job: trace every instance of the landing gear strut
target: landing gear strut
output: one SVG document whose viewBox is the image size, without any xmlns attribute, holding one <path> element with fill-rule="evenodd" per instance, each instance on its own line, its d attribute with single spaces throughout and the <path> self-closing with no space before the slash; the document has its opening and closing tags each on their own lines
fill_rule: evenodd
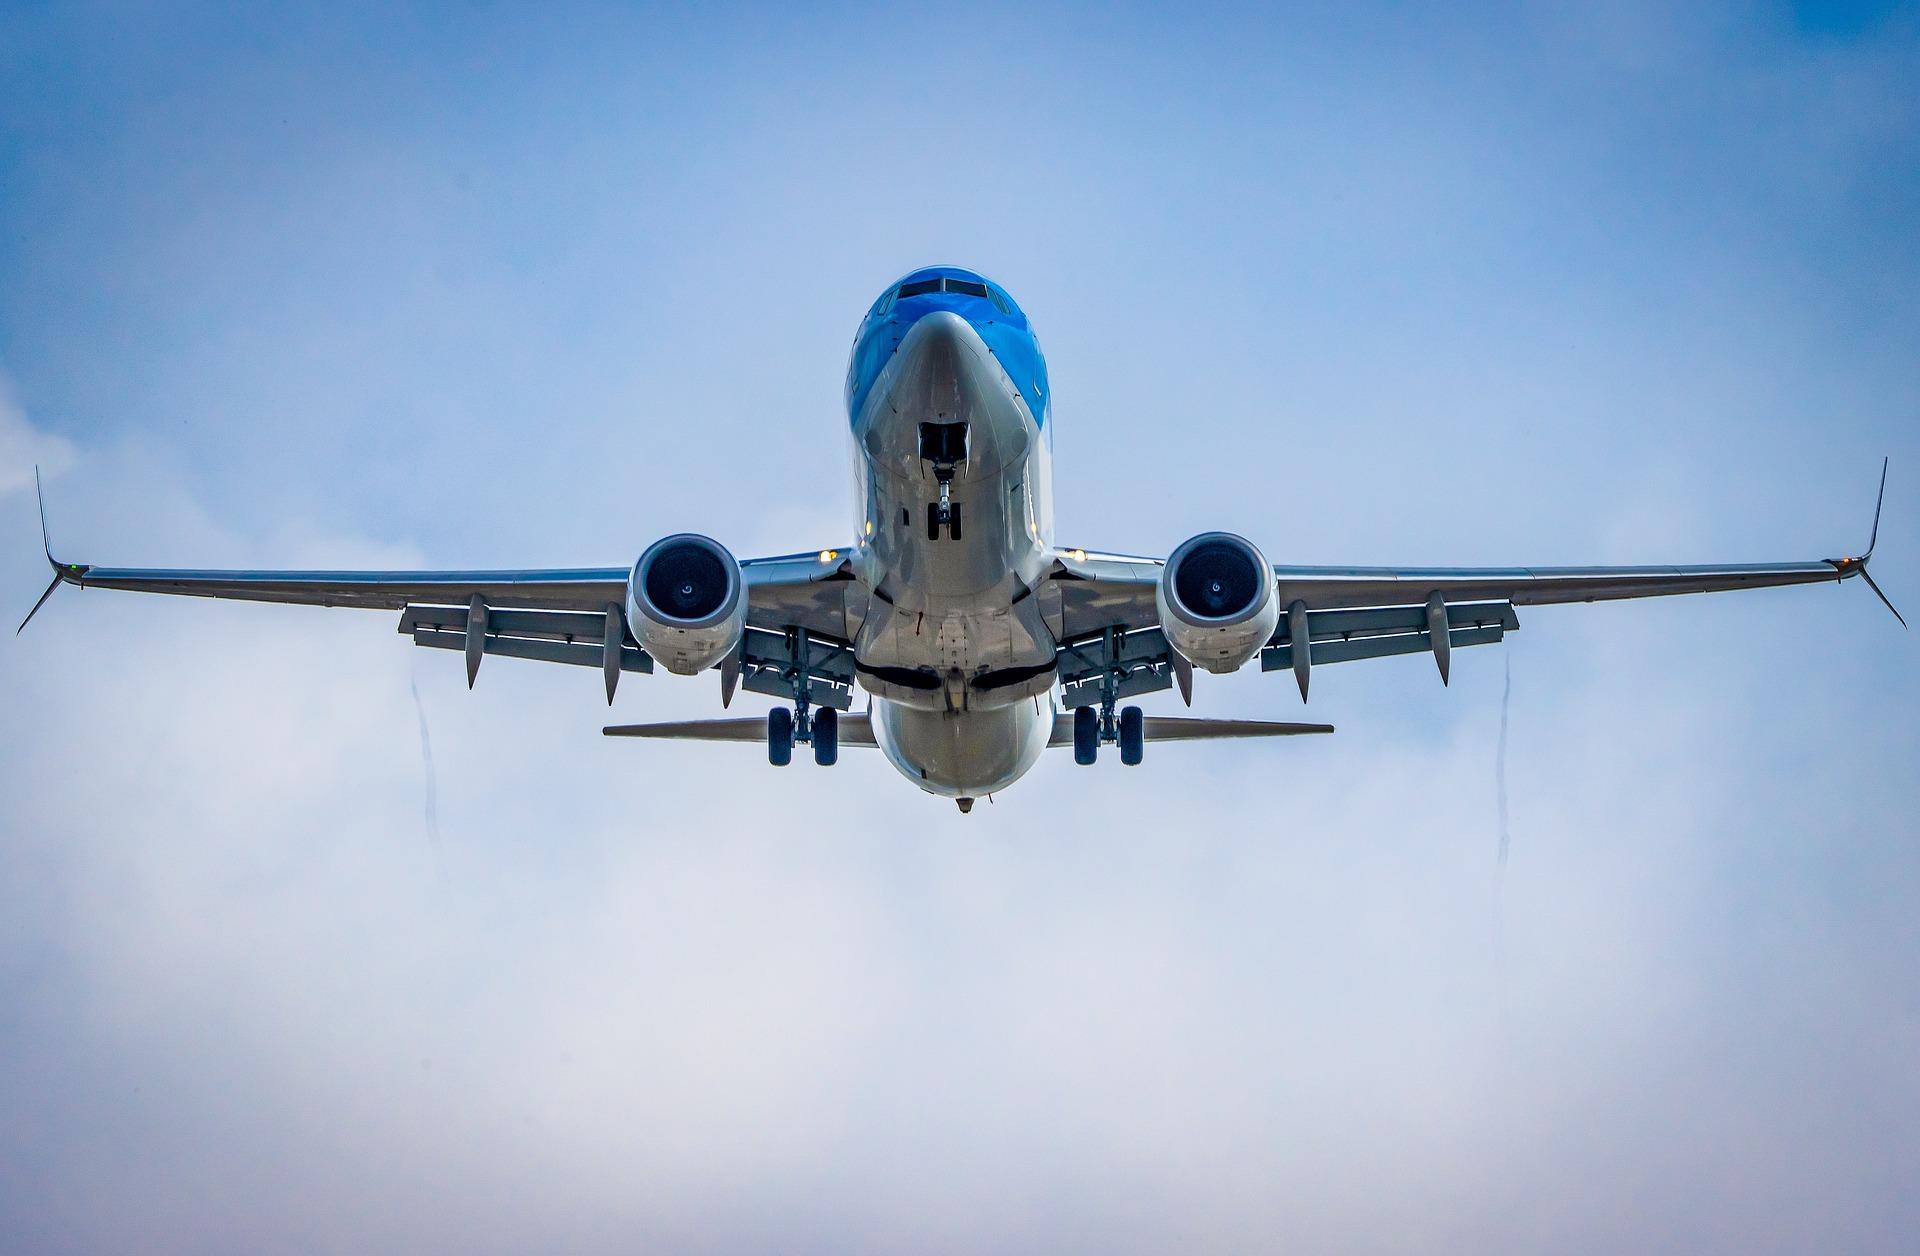
<svg viewBox="0 0 1920 1256">
<path fill-rule="evenodd" d="M 824 707 L 815 712 L 810 698 L 809 641 L 805 628 L 795 628 L 788 631 L 788 643 L 791 665 L 788 676 L 793 688 L 794 700 L 792 708 L 776 708 L 768 713 L 768 761 L 775 766 L 786 766 L 791 762 L 794 743 L 812 745 L 816 765 L 831 766 L 838 762 L 838 711 L 832 707 Z"/>
<path fill-rule="evenodd" d="M 938 540 L 943 530 L 951 540 L 962 540 L 960 505 L 952 501 L 951 492 L 957 464 L 967 458 L 968 430 L 966 423 L 922 423 L 920 427 L 920 457 L 931 465 L 938 487 L 938 501 L 928 503 L 926 524 L 928 541 Z"/>
<path fill-rule="evenodd" d="M 1099 746 L 1104 743 L 1118 743 L 1122 763 L 1128 766 L 1139 766 L 1144 756 L 1144 715 L 1138 706 L 1127 706 L 1116 711 L 1120 670 L 1118 663 L 1121 634 L 1109 628 L 1103 646 L 1106 664 L 1098 707 L 1088 705 L 1074 708 L 1074 761 L 1081 766 L 1090 766 L 1097 761 Z"/>
</svg>

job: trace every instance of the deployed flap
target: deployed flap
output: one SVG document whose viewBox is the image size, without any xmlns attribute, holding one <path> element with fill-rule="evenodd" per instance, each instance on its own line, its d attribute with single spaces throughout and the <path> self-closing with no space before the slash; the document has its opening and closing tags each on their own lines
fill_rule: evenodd
<svg viewBox="0 0 1920 1256">
<path fill-rule="evenodd" d="M 1057 660 L 1063 691 L 1062 705 L 1069 709 L 1101 703 L 1110 668 L 1115 702 L 1174 687 L 1177 679 L 1172 650 L 1158 627 L 1114 633 L 1113 660 L 1107 663 L 1108 637 L 1103 631 L 1062 644 Z M 1312 662 L 1318 665 L 1430 651 L 1425 605 L 1351 610 L 1309 611 L 1307 617 Z M 1519 626 L 1513 606 L 1506 603 L 1471 603 L 1447 607 L 1450 646 L 1457 647 L 1496 643 Z M 1293 666 L 1292 642 L 1283 634 L 1288 620 L 1282 620 L 1283 632 L 1261 650 L 1262 671 L 1286 670 Z"/>
<path fill-rule="evenodd" d="M 488 609 L 480 648 L 484 654 L 604 668 L 606 664 L 607 613 L 500 610 Z M 469 607 L 433 606 L 408 606 L 403 612 L 397 629 L 420 646 L 452 650 L 466 649 Z M 619 671 L 651 674 L 654 668 L 651 657 L 625 634 L 619 657 Z"/>
<path fill-rule="evenodd" d="M 1115 635 L 1114 656 L 1111 665 L 1115 701 L 1172 688 L 1175 682 L 1171 650 L 1159 628 L 1148 628 Z M 1069 709 L 1100 703 L 1109 668 L 1107 657 L 1107 635 L 1103 632 L 1064 643 L 1059 649 L 1057 667 L 1063 690 L 1063 705 Z"/>
<path fill-rule="evenodd" d="M 854 678 L 854 654 L 845 641 L 826 640 L 811 633 L 779 632 L 747 627 L 740 651 L 740 686 L 750 691 L 785 700 L 799 700 L 803 691 L 808 701 L 844 712 L 851 707 Z"/>
<path fill-rule="evenodd" d="M 1426 605 L 1364 609 L 1307 612 L 1311 662 L 1315 664 L 1343 662 L 1430 651 Z M 1450 648 L 1499 643 L 1506 632 L 1520 627 L 1513 605 L 1501 602 L 1447 604 L 1448 642 Z M 1282 634 L 1261 651 L 1262 671 L 1289 670 L 1295 662 L 1293 641 Z"/>
</svg>

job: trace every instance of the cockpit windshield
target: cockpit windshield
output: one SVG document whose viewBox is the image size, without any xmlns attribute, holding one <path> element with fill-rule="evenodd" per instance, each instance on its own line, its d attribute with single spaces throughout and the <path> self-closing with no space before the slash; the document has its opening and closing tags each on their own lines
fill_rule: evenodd
<svg viewBox="0 0 1920 1256">
<path fill-rule="evenodd" d="M 900 285 L 895 295 L 899 299 L 942 292 L 980 297 L 987 297 L 987 286 L 979 281 L 947 276 L 937 276 L 905 282 Z"/>
<path fill-rule="evenodd" d="M 981 280 L 952 276 L 935 276 L 907 281 L 898 286 L 887 305 L 891 306 L 893 300 L 941 293 L 968 296 L 990 300 L 1002 314 L 1012 314 L 1008 299 L 996 289 Z"/>
</svg>

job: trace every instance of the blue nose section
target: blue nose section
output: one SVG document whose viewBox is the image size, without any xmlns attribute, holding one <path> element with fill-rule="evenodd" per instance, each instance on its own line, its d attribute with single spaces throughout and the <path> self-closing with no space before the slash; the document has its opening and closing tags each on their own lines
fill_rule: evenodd
<svg viewBox="0 0 1920 1256">
<path fill-rule="evenodd" d="M 912 350 L 934 353 L 946 340 L 949 360 L 957 371 L 969 366 L 953 352 L 956 347 L 971 347 L 985 364 L 1017 389 L 1038 428 L 1048 429 L 1049 396 L 1045 362 L 1026 316 L 1003 291 L 971 272 L 952 268 L 931 268 L 914 273 L 882 293 L 857 333 L 848 364 L 846 395 L 849 417 L 857 424 L 866 412 L 884 375 L 896 376 L 901 353 Z"/>
</svg>

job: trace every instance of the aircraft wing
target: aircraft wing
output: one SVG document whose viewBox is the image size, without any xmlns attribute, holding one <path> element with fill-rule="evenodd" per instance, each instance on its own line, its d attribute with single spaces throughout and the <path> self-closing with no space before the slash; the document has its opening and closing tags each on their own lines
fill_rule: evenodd
<svg viewBox="0 0 1920 1256">
<path fill-rule="evenodd" d="M 1867 572 L 1880 517 L 1877 504 L 1872 538 L 1860 557 L 1766 563 L 1669 566 L 1490 568 L 1273 567 L 1274 589 L 1282 613 L 1277 631 L 1260 652 L 1262 670 L 1294 670 L 1305 694 L 1307 665 L 1433 651 L 1444 675 L 1450 647 L 1494 643 L 1519 626 L 1514 607 L 1676 595 L 1840 581 L 1860 576 L 1899 619 L 1899 614 Z M 1098 702 L 1111 682 L 1115 699 L 1180 685 L 1188 693 L 1191 677 L 1160 632 L 1154 594 L 1165 565 L 1160 559 L 1069 551 L 1060 552 L 1049 577 L 1059 594 L 1060 672 L 1069 708 Z M 1445 640 L 1435 645 L 1441 623 L 1446 627 Z M 1306 660 L 1295 653 L 1303 641 Z"/>
<path fill-rule="evenodd" d="M 1278 598 L 1285 606 L 1301 600 L 1310 611 L 1421 605 L 1436 593 L 1448 602 L 1491 601 L 1525 605 L 1612 600 L 1838 581 L 1865 572 L 1864 558 L 1775 563 L 1680 566 L 1516 568 L 1410 568 L 1274 566 Z M 1154 595 L 1164 563 L 1159 559 L 1089 556 L 1082 560 L 1060 559 L 1052 578 L 1060 582 L 1067 637 L 1117 624 L 1144 626 L 1156 623 Z"/>
<path fill-rule="evenodd" d="M 115 567 L 55 560 L 48 545 L 47 556 L 55 577 L 27 617 L 29 621 L 62 582 L 80 587 L 264 602 L 400 611 L 398 629 L 417 645 L 466 651 L 470 684 L 483 655 L 498 655 L 595 667 L 604 671 L 609 702 L 621 672 L 652 672 L 653 661 L 628 630 L 624 612 L 629 567 L 433 571 L 216 570 Z M 852 585 L 851 570 L 839 551 L 825 550 L 741 562 L 748 626 L 739 654 L 723 667 L 723 699 L 730 700 L 734 686 L 789 697 L 804 671 L 811 700 L 843 710 L 850 706 L 853 676 L 845 593 Z"/>
<path fill-rule="evenodd" d="M 683 721 L 606 726 L 602 734 L 612 737 L 751 743 L 764 747 L 768 739 L 768 721 L 764 715 L 744 718 Z M 840 748 L 877 746 L 868 714 L 841 715 L 837 722 L 837 744 Z"/>
<path fill-rule="evenodd" d="M 252 601 L 397 610 L 420 603 L 465 605 L 476 595 L 490 607 L 599 612 L 625 598 L 629 567 L 428 571 L 303 571 L 122 568 L 52 560 L 58 581 L 85 587 Z M 740 564 L 749 599 L 749 622 L 768 627 L 804 626 L 831 636 L 846 636 L 844 597 L 833 586 L 848 579 L 844 565 L 822 565 L 818 553 L 745 560 Z"/>
<path fill-rule="evenodd" d="M 1332 725 L 1232 719 L 1196 719 L 1150 716 L 1144 718 L 1143 733 L 1147 742 L 1260 738 L 1333 733 Z M 603 734 L 616 737 L 766 744 L 768 723 L 763 716 L 737 719 L 701 720 L 605 726 Z M 876 747 L 869 714 L 839 716 L 836 741 L 840 747 Z M 1057 715 L 1048 742 L 1050 749 L 1073 746 L 1073 717 Z"/>
<path fill-rule="evenodd" d="M 416 603 L 465 604 L 478 595 L 491 607 L 602 612 L 607 604 L 625 598 L 627 568 L 598 568 L 448 571 L 316 571 L 210 570 L 125 568 L 63 562 L 55 564 L 59 579 L 75 586 L 251 601 L 399 610 Z"/>
</svg>

